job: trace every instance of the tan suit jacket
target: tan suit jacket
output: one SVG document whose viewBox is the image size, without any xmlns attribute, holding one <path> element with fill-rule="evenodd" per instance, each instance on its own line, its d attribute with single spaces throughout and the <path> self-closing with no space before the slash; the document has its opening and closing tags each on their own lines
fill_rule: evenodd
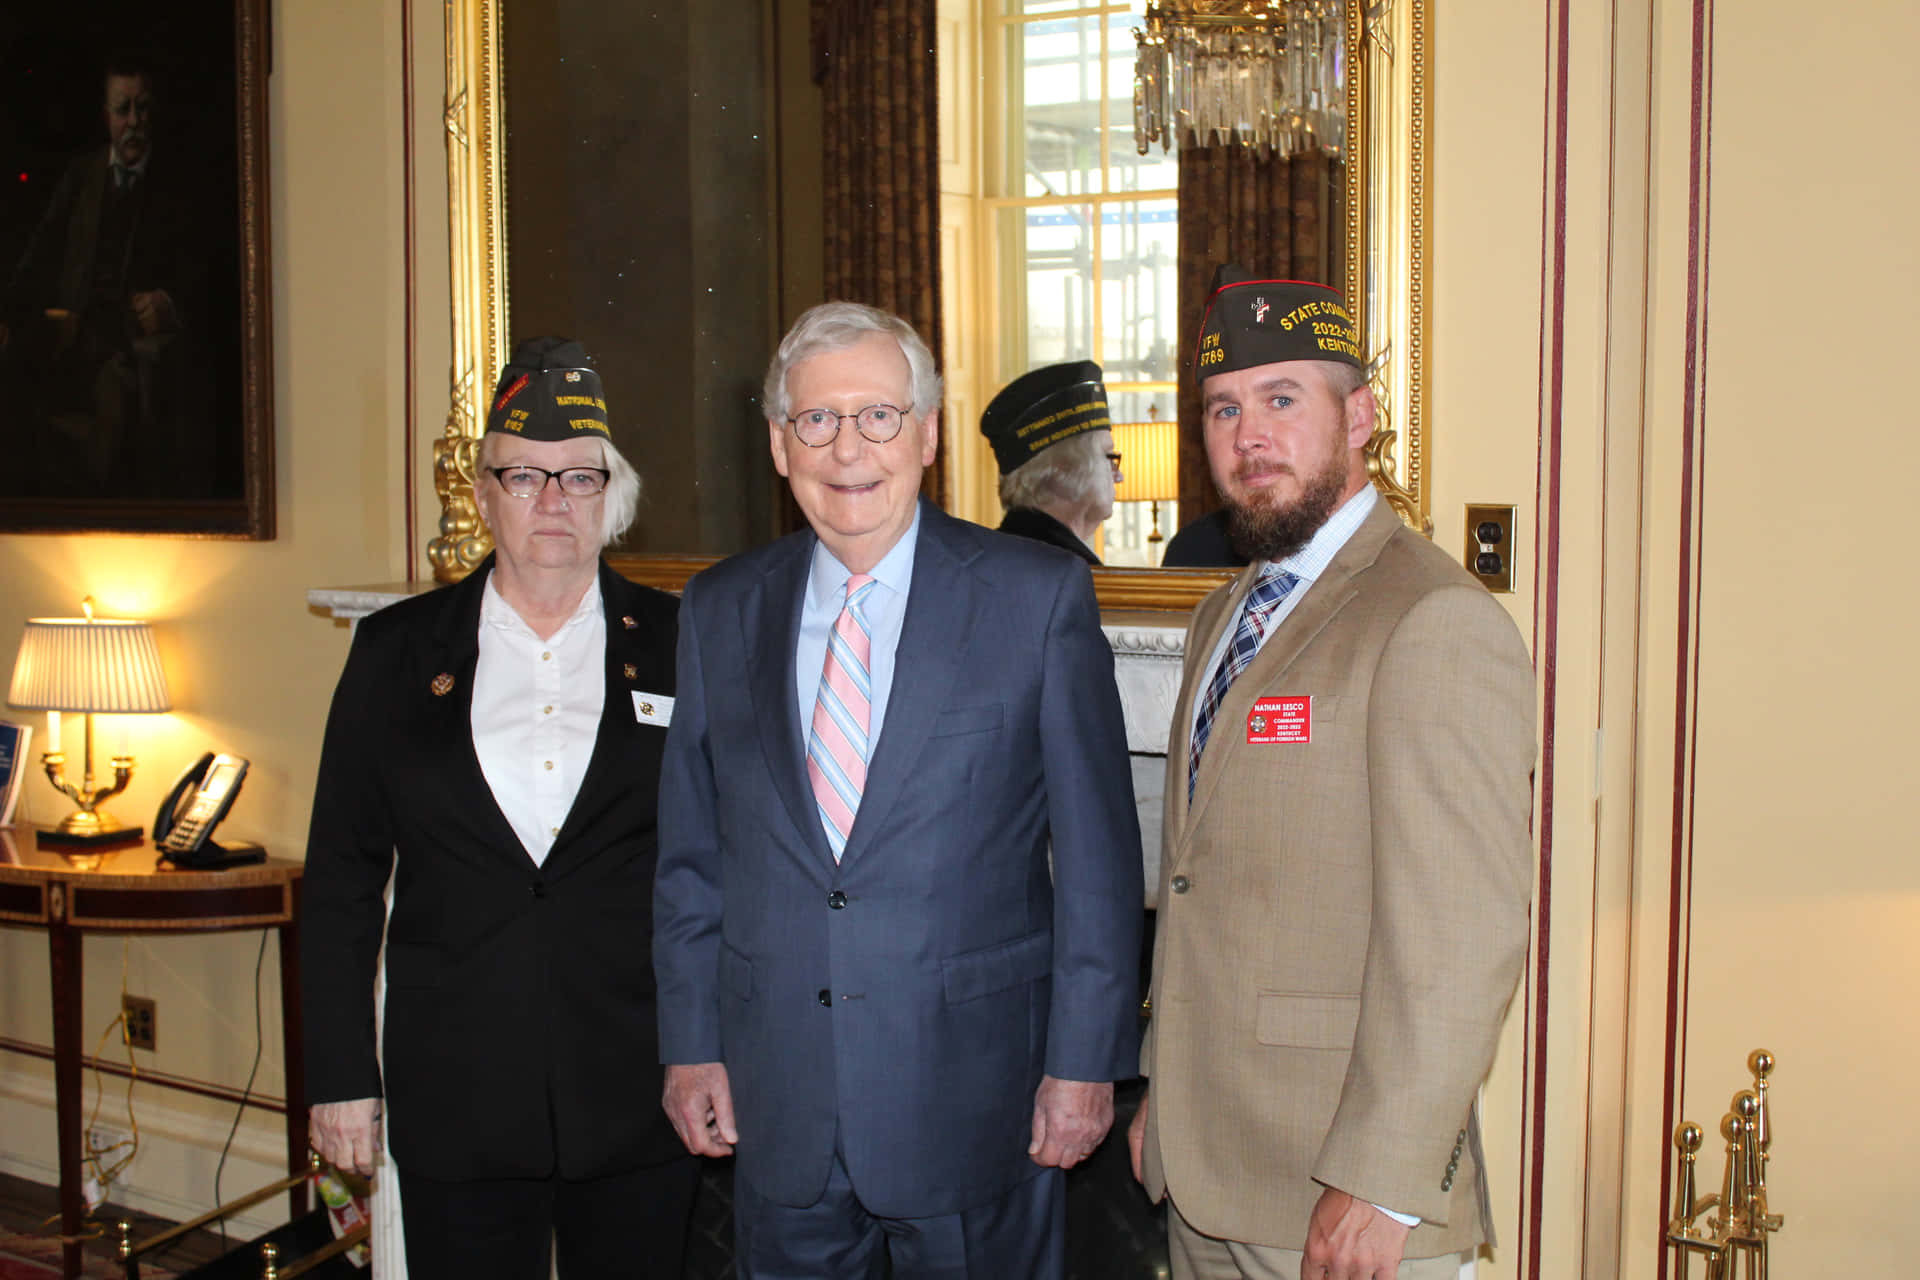
<svg viewBox="0 0 1920 1280">
<path fill-rule="evenodd" d="M 1534 697 L 1530 660 L 1514 624 L 1487 591 L 1380 502 L 1223 698 L 1188 805 L 1187 764 L 1193 709 L 1222 630 L 1233 624 L 1256 569 L 1206 597 L 1194 614 L 1170 743 L 1152 1006 L 1142 1068 L 1151 1081 L 1144 1173 L 1150 1194 L 1169 1192 L 1190 1224 L 1219 1238 L 1299 1250 L 1323 1185 L 1421 1218 L 1405 1256 L 1425 1257 L 1463 1250 L 1488 1237 L 1488 1214 L 1474 1107 L 1523 958 L 1528 933 Z M 1256 698 L 1311 696 L 1310 742 L 1249 743 Z"/>
</svg>

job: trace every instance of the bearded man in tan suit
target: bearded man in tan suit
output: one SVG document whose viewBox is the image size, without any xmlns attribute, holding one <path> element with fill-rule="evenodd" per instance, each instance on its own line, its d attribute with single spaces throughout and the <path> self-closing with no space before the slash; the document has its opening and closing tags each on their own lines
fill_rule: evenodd
<svg viewBox="0 0 1920 1280">
<path fill-rule="evenodd" d="M 1141 1063 L 1151 1088 L 1130 1130 L 1136 1173 L 1154 1197 L 1167 1196 L 1175 1279 L 1358 1280 L 1455 1275 L 1462 1253 L 1491 1238 L 1475 1102 L 1521 967 L 1528 930 L 1534 688 L 1528 655 L 1511 620 L 1482 587 L 1427 540 L 1409 531 L 1369 484 L 1363 451 L 1376 419 L 1351 320 L 1337 293 L 1320 285 L 1256 280 L 1229 266 L 1218 276 L 1196 354 L 1209 463 L 1250 566 L 1195 609 L 1170 744 L 1150 1028 Z"/>
</svg>

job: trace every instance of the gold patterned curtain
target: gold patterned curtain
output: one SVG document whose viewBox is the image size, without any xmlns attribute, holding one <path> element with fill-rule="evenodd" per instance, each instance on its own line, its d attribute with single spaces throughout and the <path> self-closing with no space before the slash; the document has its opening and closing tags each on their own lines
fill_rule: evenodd
<svg viewBox="0 0 1920 1280">
<path fill-rule="evenodd" d="M 1217 266 L 1235 261 L 1264 278 L 1304 280 L 1342 287 L 1344 190 L 1341 166 L 1318 151 L 1287 158 L 1240 145 L 1181 149 L 1179 157 L 1178 299 L 1181 341 L 1178 404 L 1180 430 L 1179 497 L 1182 524 L 1221 505 L 1209 473 L 1203 438 L 1198 389 L 1190 360 Z"/>
<path fill-rule="evenodd" d="M 866 303 L 899 314 L 912 323 L 939 360 L 942 350 L 939 224 L 940 179 L 937 140 L 936 0 L 812 0 L 813 79 L 822 86 L 824 119 L 824 283 L 826 298 Z M 924 488 L 936 502 L 944 501 L 943 467 L 938 460 L 927 472 Z"/>
</svg>

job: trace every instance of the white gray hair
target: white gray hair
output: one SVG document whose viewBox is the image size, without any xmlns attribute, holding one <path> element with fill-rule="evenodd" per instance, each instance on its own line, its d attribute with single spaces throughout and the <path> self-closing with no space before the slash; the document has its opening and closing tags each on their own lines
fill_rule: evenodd
<svg viewBox="0 0 1920 1280">
<path fill-rule="evenodd" d="M 786 390 L 786 377 L 794 366 L 812 357 L 848 349 L 874 334 L 884 334 L 896 339 L 909 366 L 914 405 L 900 406 L 924 417 L 940 407 L 943 384 L 931 352 L 910 324 L 894 314 L 862 304 L 836 301 L 817 305 L 804 312 L 784 336 L 766 374 L 763 390 L 763 411 L 770 420 L 785 422 L 792 409 Z"/>
<path fill-rule="evenodd" d="M 602 451 L 602 464 L 610 473 L 604 495 L 599 543 L 602 549 L 620 540 L 630 527 L 635 518 L 642 487 L 638 473 L 608 439 L 598 438 Z M 506 437 L 500 432 L 488 432 L 482 436 L 476 458 L 476 482 L 494 462 L 495 441 Z"/>
<path fill-rule="evenodd" d="M 999 496 L 1005 509 L 1023 507 L 1045 510 L 1066 524 L 1094 523 L 1103 493 L 1102 479 L 1110 474 L 1105 431 L 1086 431 L 1050 446 L 999 480 Z"/>
</svg>

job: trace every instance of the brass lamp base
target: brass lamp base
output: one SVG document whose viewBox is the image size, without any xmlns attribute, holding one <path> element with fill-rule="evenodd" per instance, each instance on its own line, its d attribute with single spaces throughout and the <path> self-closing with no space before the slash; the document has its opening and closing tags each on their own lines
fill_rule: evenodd
<svg viewBox="0 0 1920 1280">
<path fill-rule="evenodd" d="M 55 827 L 35 827 L 37 845 L 42 849 L 88 851 L 142 843 L 146 830 L 141 826 L 124 826 L 109 814 L 76 811 Z"/>
</svg>

